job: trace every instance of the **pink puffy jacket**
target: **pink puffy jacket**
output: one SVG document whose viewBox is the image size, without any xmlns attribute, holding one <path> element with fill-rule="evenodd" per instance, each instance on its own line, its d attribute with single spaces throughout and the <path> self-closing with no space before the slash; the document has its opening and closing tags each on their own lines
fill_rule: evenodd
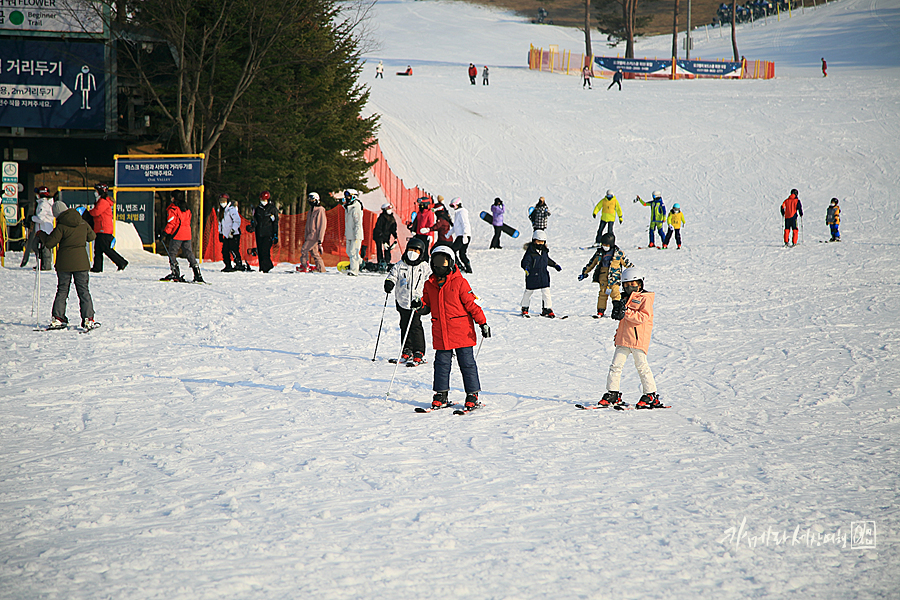
<svg viewBox="0 0 900 600">
<path fill-rule="evenodd" d="M 620 346 L 639 349 L 648 353 L 653 324 L 653 312 L 654 292 L 632 292 L 625 307 L 625 315 L 619 324 L 614 340 L 615 346 Z"/>
</svg>

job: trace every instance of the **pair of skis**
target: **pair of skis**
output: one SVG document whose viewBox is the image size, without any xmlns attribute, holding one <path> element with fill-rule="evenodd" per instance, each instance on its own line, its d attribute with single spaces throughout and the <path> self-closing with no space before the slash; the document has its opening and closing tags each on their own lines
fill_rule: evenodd
<svg viewBox="0 0 900 600">
<path fill-rule="evenodd" d="M 420 414 L 433 412 L 447 408 L 451 408 L 458 405 L 456 403 L 452 403 L 446 406 L 425 408 L 421 407 L 416 407 L 415 412 Z M 468 409 L 457 409 L 453 410 L 453 415 L 464 415 L 472 412 L 483 406 L 483 404 L 477 404 L 474 408 Z"/>
<path fill-rule="evenodd" d="M 575 407 L 582 410 L 590 410 L 611 408 L 622 411 L 638 409 L 635 407 L 623 402 L 619 404 L 611 405 L 588 405 L 576 404 Z M 670 404 L 661 406 L 653 407 L 654 409 L 667 408 L 671 408 Z"/>
</svg>

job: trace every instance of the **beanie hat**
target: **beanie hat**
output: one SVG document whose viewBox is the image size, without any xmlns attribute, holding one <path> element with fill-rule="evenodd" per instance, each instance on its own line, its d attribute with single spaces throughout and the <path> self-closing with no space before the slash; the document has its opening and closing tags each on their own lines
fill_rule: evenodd
<svg viewBox="0 0 900 600">
<path fill-rule="evenodd" d="M 444 198 L 442 195 L 438 195 L 437 198 L 437 202 L 443 204 L 444 200 Z"/>
<path fill-rule="evenodd" d="M 64 211 L 68 210 L 68 206 L 61 200 L 57 200 L 52 207 L 52 213 L 54 218 L 59 217 Z"/>
</svg>

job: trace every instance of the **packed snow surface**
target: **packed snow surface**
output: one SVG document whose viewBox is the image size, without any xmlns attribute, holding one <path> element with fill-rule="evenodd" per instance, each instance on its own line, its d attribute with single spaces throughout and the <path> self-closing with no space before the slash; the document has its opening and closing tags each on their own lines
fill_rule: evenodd
<svg viewBox="0 0 900 600">
<path fill-rule="evenodd" d="M 399 368 L 387 398 L 399 344 L 398 317 L 379 277 L 299 274 L 284 263 L 270 273 L 220 273 L 221 263 L 203 264 L 209 286 L 162 283 L 166 260 L 130 251 L 128 270 L 91 275 L 99 331 L 35 332 L 31 306 L 35 275 L 13 252 L 0 272 L 0 415 L 0 599 L 393 598 L 897 598 L 900 588 L 898 489 L 900 391 L 900 242 L 900 1 L 842 0 L 738 30 L 739 49 L 749 59 L 775 60 L 778 77 L 770 81 L 625 81 L 621 93 L 599 78 L 589 92 L 576 77 L 528 71 L 524 66 L 529 45 L 582 51 L 582 34 L 462 3 L 380 1 L 373 10 L 364 80 L 373 89 L 369 110 L 382 115 L 379 139 L 392 167 L 408 184 L 462 200 L 473 216 L 472 283 L 494 332 L 477 355 L 485 408 L 468 416 L 414 413 L 431 400 L 431 367 Z M 590 211 L 607 188 L 616 192 L 625 213 L 616 238 L 657 296 L 649 359 L 667 411 L 576 411 L 575 403 L 595 404 L 604 391 L 616 322 L 594 319 L 596 284 L 576 281 L 597 228 Z M 564 269 L 551 275 L 556 320 L 517 317 L 524 279 L 518 264 L 530 229 L 525 212 L 542 195 L 548 200 L 551 255 Z M 686 216 L 683 249 L 646 250 L 648 209 L 631 201 L 657 189 Z M 507 204 L 507 220 L 524 234 L 489 251 L 490 228 L 476 219 L 499 195 Z M 779 207 L 791 188 L 799 189 L 804 211 L 800 246 L 784 249 Z M 729 31 L 697 31 L 694 57 L 730 58 Z M 825 211 L 831 196 L 841 199 L 843 242 L 826 244 Z M 639 40 L 637 56 L 666 56 L 670 37 Z M 56 277 L 42 274 L 39 318 L 47 323 Z M 631 404 L 640 396 L 638 377 L 629 361 L 621 390 Z M 470 86 L 467 63 L 491 67 L 490 86 Z M 462 402 L 461 380 L 454 365 L 452 400 Z M 67 315 L 78 322 L 78 305 L 73 291 Z M 385 79 L 373 80 L 376 61 L 385 61 Z M 595 34 L 595 54 L 614 52 Z M 392 75 L 410 64 L 412 78 Z M 372 361 L 383 311 L 384 331 Z"/>
</svg>

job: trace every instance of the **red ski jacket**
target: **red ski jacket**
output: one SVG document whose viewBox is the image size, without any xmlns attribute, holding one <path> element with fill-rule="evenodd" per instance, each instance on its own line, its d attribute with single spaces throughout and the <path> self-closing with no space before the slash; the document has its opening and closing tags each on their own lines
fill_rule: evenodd
<svg viewBox="0 0 900 600">
<path fill-rule="evenodd" d="M 175 203 L 169 205 L 167 212 L 167 223 L 164 232 L 178 241 L 182 241 L 191 240 L 191 210 L 186 210 L 182 211 Z"/>
<path fill-rule="evenodd" d="M 95 233 L 113 234 L 113 218 L 112 214 L 113 208 L 113 203 L 111 199 L 107 197 L 103 197 L 98 199 L 94 207 L 88 211 L 93 218 L 93 227 Z"/>
<path fill-rule="evenodd" d="M 792 194 L 783 202 L 781 209 L 782 215 L 786 218 L 792 218 L 798 214 L 802 217 L 803 215 L 802 206 L 798 197 Z"/>
<path fill-rule="evenodd" d="M 444 286 L 439 286 L 434 274 L 425 282 L 422 299 L 423 305 L 428 307 L 431 312 L 433 345 L 435 350 L 449 350 L 466 347 L 471 347 L 478 344 L 473 322 L 480 324 L 486 323 L 486 318 L 482 310 L 475 302 L 475 296 L 468 282 L 454 265 L 453 271 L 447 276 Z"/>
</svg>

